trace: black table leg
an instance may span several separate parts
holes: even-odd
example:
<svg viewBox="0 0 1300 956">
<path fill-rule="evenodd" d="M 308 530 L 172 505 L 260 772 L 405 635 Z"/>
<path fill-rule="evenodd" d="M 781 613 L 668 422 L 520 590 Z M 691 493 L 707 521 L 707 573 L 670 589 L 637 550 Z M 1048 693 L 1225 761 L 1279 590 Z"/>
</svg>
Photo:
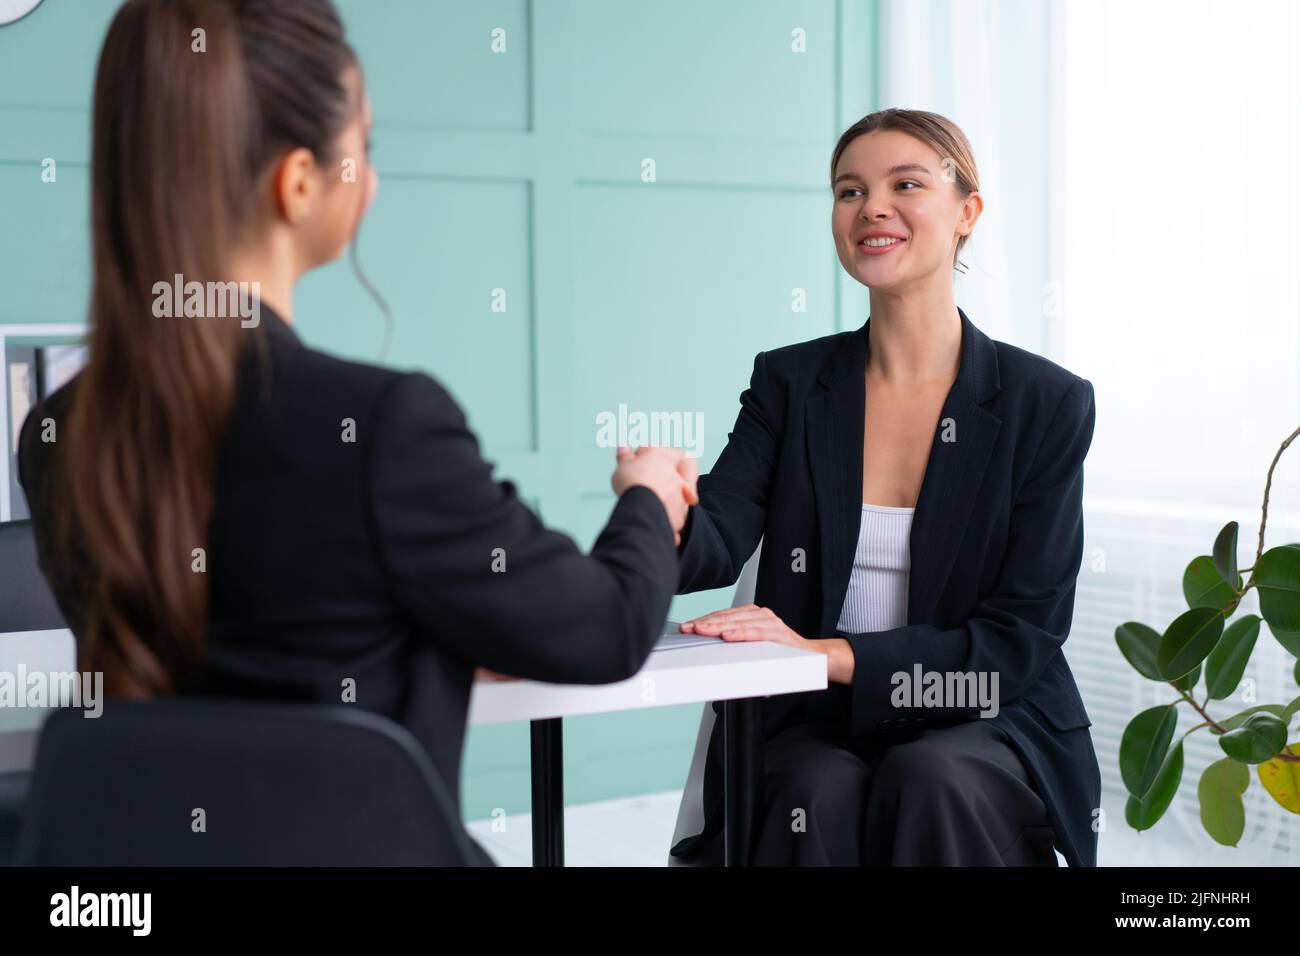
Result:
<svg viewBox="0 0 1300 956">
<path fill-rule="evenodd" d="M 562 744 L 563 736 L 562 718 L 531 721 L 532 842 L 533 866 L 564 867 L 564 812 Z"/>
<path fill-rule="evenodd" d="M 759 720 L 759 699 L 751 698 L 724 701 L 722 706 L 723 784 L 725 820 L 724 829 L 724 866 L 749 866 L 757 804 L 762 785 L 763 764 L 758 732 Z"/>
</svg>

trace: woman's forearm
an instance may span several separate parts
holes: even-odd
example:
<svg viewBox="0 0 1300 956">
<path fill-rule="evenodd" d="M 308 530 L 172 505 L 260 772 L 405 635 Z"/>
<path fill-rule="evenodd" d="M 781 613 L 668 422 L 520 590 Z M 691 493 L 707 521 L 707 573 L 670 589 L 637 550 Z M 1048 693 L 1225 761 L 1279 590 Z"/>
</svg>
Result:
<svg viewBox="0 0 1300 956">
<path fill-rule="evenodd" d="M 816 639 L 809 642 L 816 650 L 827 655 L 828 661 L 828 681 L 832 683 L 851 684 L 853 679 L 855 657 L 852 648 L 848 641 L 840 636 L 822 639 Z"/>
</svg>

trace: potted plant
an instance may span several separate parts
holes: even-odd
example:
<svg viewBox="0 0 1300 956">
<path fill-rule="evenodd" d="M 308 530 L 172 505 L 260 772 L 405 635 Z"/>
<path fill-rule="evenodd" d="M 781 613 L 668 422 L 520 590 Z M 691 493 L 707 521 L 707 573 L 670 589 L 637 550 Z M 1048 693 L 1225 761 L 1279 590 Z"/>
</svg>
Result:
<svg viewBox="0 0 1300 956">
<path fill-rule="evenodd" d="M 1181 782 L 1184 766 L 1183 739 L 1202 728 L 1216 736 L 1224 757 L 1206 766 L 1197 785 L 1201 820 L 1210 837 L 1223 845 L 1236 846 L 1245 829 L 1243 795 L 1249 786 L 1251 766 L 1265 790 L 1286 810 L 1300 815 L 1300 742 L 1288 743 L 1288 725 L 1300 706 L 1300 696 L 1287 703 L 1260 703 L 1230 716 L 1215 718 L 1209 711 L 1210 703 L 1224 701 L 1237 690 L 1260 631 L 1261 619 L 1287 652 L 1300 659 L 1300 543 L 1263 549 L 1273 470 L 1283 452 L 1300 433 L 1300 427 L 1282 443 L 1267 472 L 1255 562 L 1250 568 L 1237 568 L 1238 523 L 1230 521 L 1218 534 L 1210 554 L 1193 558 L 1184 572 L 1182 586 L 1188 607 L 1161 632 L 1139 622 L 1129 621 L 1116 628 L 1115 639 L 1126 660 L 1145 678 L 1171 685 L 1178 698 L 1140 712 L 1125 728 L 1119 751 L 1120 772 L 1129 795 L 1124 814 L 1129 825 L 1140 831 L 1152 827 L 1167 810 Z M 1261 615 L 1246 614 L 1229 623 L 1249 590 L 1256 590 Z M 1199 721 L 1174 740 L 1180 704 L 1193 710 Z M 1299 659 L 1293 676 L 1300 685 Z"/>
</svg>

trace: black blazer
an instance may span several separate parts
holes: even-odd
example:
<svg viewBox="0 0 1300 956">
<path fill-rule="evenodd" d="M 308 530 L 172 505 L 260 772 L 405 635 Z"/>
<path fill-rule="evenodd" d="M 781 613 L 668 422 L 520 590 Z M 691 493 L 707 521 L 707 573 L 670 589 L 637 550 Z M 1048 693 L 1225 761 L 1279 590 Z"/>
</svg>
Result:
<svg viewBox="0 0 1300 956">
<path fill-rule="evenodd" d="M 825 691 L 766 698 L 761 709 L 766 736 L 795 723 L 822 720 L 841 721 L 854 735 L 973 720 L 979 709 L 894 708 L 891 675 L 901 671 L 997 672 L 1000 710 L 991 720 L 1009 736 L 1049 809 L 1061 850 L 1070 865 L 1096 865 L 1094 809 L 1100 806 L 1100 775 L 1086 711 L 1061 647 L 1069 634 L 1083 546 L 1083 464 L 1095 427 L 1092 383 L 1037 355 L 986 337 L 960 309 L 962 337 L 959 373 L 943 407 L 912 521 L 906 626 L 864 634 L 845 634 L 856 656 L 852 686 L 832 685 Z M 758 354 L 730 439 L 711 472 L 699 480 L 700 504 L 691 508 L 681 550 L 679 594 L 732 585 L 762 537 L 754 603 L 770 608 L 799 634 L 811 638 L 833 637 L 846 594 L 860 526 L 869 318 L 861 328 Z M 721 828 L 720 742 L 715 731 L 705 776 L 706 838 Z M 699 836 L 684 839 L 673 852 L 689 857 L 703 842 Z M 802 549 L 807 569 L 800 572 L 796 549 Z"/>
<path fill-rule="evenodd" d="M 236 399 L 215 476 L 215 505 L 207 551 L 210 596 L 207 675 L 191 692 L 340 703 L 344 679 L 356 680 L 356 705 L 396 719 L 416 734 L 458 800 L 461 756 L 474 665 L 543 681 L 595 684 L 625 679 L 640 670 L 667 616 L 679 567 L 672 528 L 660 500 L 650 489 L 635 485 L 622 495 L 588 557 L 569 536 L 549 529 L 518 498 L 512 481 L 496 481 L 453 397 L 431 377 L 340 360 L 306 347 L 288 325 L 262 305 L 268 360 L 264 366 L 250 337 L 241 360 Z M 30 414 L 21 435 L 20 474 L 33 514 L 41 563 L 73 632 L 81 632 L 81 586 L 49 558 L 50 517 L 64 504 L 45 495 L 41 480 L 60 445 L 41 443 L 40 420 L 64 417 L 76 378 Z M 343 441 L 344 419 L 355 421 L 355 442 Z"/>
</svg>

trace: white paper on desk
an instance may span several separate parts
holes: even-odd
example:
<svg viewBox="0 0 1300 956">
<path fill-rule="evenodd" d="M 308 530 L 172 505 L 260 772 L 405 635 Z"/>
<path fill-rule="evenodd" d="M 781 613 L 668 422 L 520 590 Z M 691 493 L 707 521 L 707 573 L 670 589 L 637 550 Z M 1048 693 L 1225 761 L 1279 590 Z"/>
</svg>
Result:
<svg viewBox="0 0 1300 956">
<path fill-rule="evenodd" d="M 667 621 L 652 650 L 666 650 L 706 644 L 725 643 L 724 639 L 720 637 L 713 637 L 691 633 L 682 633 L 678 622 Z"/>
</svg>

